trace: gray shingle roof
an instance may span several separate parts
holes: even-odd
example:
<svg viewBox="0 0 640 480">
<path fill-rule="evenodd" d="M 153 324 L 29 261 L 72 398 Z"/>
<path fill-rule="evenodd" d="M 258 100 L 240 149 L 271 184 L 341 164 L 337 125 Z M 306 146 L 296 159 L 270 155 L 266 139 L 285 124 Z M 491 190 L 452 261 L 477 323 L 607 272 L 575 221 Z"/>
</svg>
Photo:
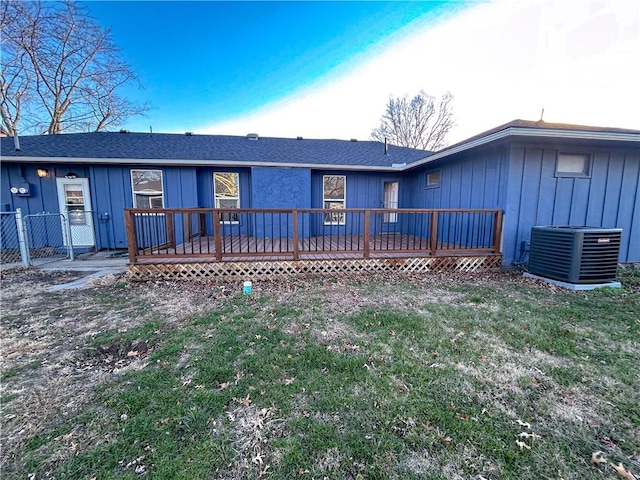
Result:
<svg viewBox="0 0 640 480">
<path fill-rule="evenodd" d="M 201 163 L 210 161 L 214 165 L 216 161 L 258 164 L 262 163 L 335 165 L 339 166 L 390 167 L 394 164 L 410 164 L 429 156 L 432 152 L 388 145 L 388 156 L 384 152 L 384 144 L 376 141 L 359 141 L 275 138 L 261 137 L 257 140 L 251 140 L 241 136 L 97 132 L 90 133 L 26 136 L 19 137 L 21 151 L 15 152 L 13 137 L 0 139 L 2 159 L 6 160 L 24 158 L 62 157 L 77 159 L 97 159 L 117 162 L 124 159 L 161 160 Z"/>
</svg>

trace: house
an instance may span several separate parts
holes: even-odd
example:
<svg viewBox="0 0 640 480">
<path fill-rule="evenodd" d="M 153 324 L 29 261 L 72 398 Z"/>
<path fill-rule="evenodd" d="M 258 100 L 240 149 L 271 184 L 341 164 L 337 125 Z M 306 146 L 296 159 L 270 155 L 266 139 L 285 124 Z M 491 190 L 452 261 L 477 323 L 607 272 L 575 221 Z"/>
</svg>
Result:
<svg viewBox="0 0 640 480">
<path fill-rule="evenodd" d="M 171 209 L 191 207 L 233 209 L 379 209 L 495 209 L 503 211 L 502 240 L 502 264 L 511 265 L 523 258 L 532 225 L 585 225 L 623 228 L 620 262 L 640 262 L 640 131 L 516 120 L 434 153 L 369 141 L 268 138 L 249 133 L 246 137 L 213 135 L 106 132 L 19 137 L 19 151 L 11 137 L 1 139 L 1 205 L 3 212 L 20 208 L 24 213 L 67 212 L 74 242 L 89 248 L 126 248 L 128 244 L 124 213 L 126 208 Z M 228 228 L 238 224 L 238 233 L 248 233 L 248 226 L 235 213 L 226 211 L 219 222 Z M 338 213 L 322 217 L 320 230 L 345 224 L 345 217 Z M 273 234 L 273 228 L 255 220 L 251 233 Z M 396 215 L 386 212 L 384 222 L 397 223 Z M 212 224 L 202 228 L 212 234 Z M 289 233 L 291 220 L 286 221 Z"/>
</svg>

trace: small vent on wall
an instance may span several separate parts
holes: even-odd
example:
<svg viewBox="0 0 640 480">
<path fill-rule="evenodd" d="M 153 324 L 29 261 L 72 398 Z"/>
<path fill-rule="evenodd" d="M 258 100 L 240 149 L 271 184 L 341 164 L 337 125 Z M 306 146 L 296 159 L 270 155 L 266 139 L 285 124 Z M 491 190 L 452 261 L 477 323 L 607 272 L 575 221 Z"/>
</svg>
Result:
<svg viewBox="0 0 640 480">
<path fill-rule="evenodd" d="M 249 133 L 246 135 L 246 139 L 249 140 L 254 140 L 254 141 L 259 139 L 259 135 L 256 133 Z"/>
</svg>

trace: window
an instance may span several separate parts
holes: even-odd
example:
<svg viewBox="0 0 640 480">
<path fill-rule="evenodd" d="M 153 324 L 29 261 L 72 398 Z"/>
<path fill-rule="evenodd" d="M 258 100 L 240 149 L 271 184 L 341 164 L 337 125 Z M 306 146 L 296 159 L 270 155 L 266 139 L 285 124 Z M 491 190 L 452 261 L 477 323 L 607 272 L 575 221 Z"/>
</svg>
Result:
<svg viewBox="0 0 640 480">
<path fill-rule="evenodd" d="M 558 155 L 556 169 L 556 176 L 561 177 L 588 177 L 590 174 L 590 154 L 575 154 L 559 153 Z"/>
<path fill-rule="evenodd" d="M 432 188 L 439 187 L 440 185 L 440 171 L 438 170 L 436 171 L 428 172 L 426 178 L 426 187 L 428 188 Z"/>
<path fill-rule="evenodd" d="M 239 174 L 231 172 L 214 172 L 214 188 L 215 208 L 228 209 L 236 209 L 240 208 L 239 186 Z M 221 223 L 235 223 L 239 222 L 239 213 L 227 212 L 221 215 Z"/>
<path fill-rule="evenodd" d="M 164 208 L 162 170 L 131 170 L 132 187 L 133 195 L 133 204 L 134 208 Z"/>
<path fill-rule="evenodd" d="M 346 176 L 336 175 L 323 175 L 323 209 L 344 209 L 346 204 Z M 345 225 L 345 216 L 344 212 L 337 212 L 335 213 L 325 213 L 324 218 L 324 225 Z"/>
</svg>

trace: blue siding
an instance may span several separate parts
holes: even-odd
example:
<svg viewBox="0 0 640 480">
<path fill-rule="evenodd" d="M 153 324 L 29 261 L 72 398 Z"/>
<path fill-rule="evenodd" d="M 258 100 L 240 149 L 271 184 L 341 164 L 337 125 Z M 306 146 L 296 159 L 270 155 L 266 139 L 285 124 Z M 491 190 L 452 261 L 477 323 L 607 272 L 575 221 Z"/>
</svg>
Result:
<svg viewBox="0 0 640 480">
<path fill-rule="evenodd" d="M 313 171 L 311 177 L 311 208 L 323 208 L 323 188 L 322 179 L 324 175 L 346 175 L 346 209 L 382 209 L 384 200 L 383 187 L 385 181 L 399 181 L 399 208 L 410 208 L 410 204 L 405 203 L 408 197 L 406 191 L 412 187 L 400 174 L 395 175 L 391 172 L 372 173 L 366 172 L 319 171 Z M 320 235 L 353 233 L 362 232 L 364 227 L 364 216 L 348 216 L 344 226 L 324 226 L 320 217 L 312 220 L 313 228 L 311 233 Z M 375 232 L 375 222 L 372 218 L 370 231 Z M 381 224 L 376 228 L 381 229 Z"/>
<path fill-rule="evenodd" d="M 291 209 L 299 208 L 306 209 L 311 208 L 311 170 L 306 168 L 279 168 L 255 167 L 251 169 L 252 204 L 264 208 Z M 293 219 L 291 214 L 282 214 L 272 217 L 256 216 L 254 235 L 258 237 L 293 237 Z M 298 234 L 303 235 L 301 221 L 298 228 Z"/>
<path fill-rule="evenodd" d="M 495 150 L 490 152 L 470 154 L 449 159 L 445 162 L 435 162 L 405 176 L 410 183 L 411 199 L 408 206 L 412 208 L 484 208 L 491 209 L 504 208 L 504 201 L 506 193 L 506 183 L 505 179 L 507 167 L 506 156 L 502 150 Z M 440 170 L 440 187 L 426 187 L 426 174 L 430 172 Z"/>
<path fill-rule="evenodd" d="M 213 176 L 215 172 L 230 172 L 239 174 L 240 192 L 240 208 L 253 208 L 252 202 L 251 171 L 249 168 L 228 168 L 217 167 L 213 168 L 199 168 L 197 171 L 196 185 L 198 206 L 205 208 L 215 208 Z M 240 219 L 240 224 L 228 225 L 223 225 L 225 234 L 236 234 L 246 235 L 252 233 L 252 226 L 248 224 L 250 223 L 245 216 Z M 213 236 L 213 226 L 209 217 L 207 217 L 206 224 L 206 233 Z"/>
<path fill-rule="evenodd" d="M 621 262 L 640 262 L 640 214 L 638 190 L 640 186 L 640 155 L 637 151 L 611 150 L 577 148 L 572 146 L 553 148 L 543 148 L 535 146 L 514 146 L 511 150 L 509 169 L 509 183 L 504 235 L 504 264 L 511 264 L 520 258 L 522 242 L 529 241 L 531 227 L 537 225 L 567 225 L 623 228 L 620 256 Z M 555 176 L 556 157 L 559 151 L 573 151 L 592 154 L 591 176 L 587 178 L 564 178 Z"/>
<path fill-rule="evenodd" d="M 8 205 L 9 210 L 22 209 L 24 215 L 43 212 L 60 213 L 57 196 L 56 177 L 62 177 L 71 172 L 79 178 L 88 178 L 97 248 L 126 248 L 127 244 L 123 209 L 132 207 L 133 203 L 130 170 L 135 168 L 150 169 L 150 167 L 103 165 L 85 166 L 58 164 L 45 166 L 51 171 L 48 178 L 38 178 L 35 169 L 41 165 L 25 165 L 3 162 L 1 171 L 2 193 L 1 203 Z M 158 168 L 163 171 L 163 182 L 165 203 L 166 207 L 198 206 L 198 201 L 195 168 L 185 167 Z M 31 185 L 31 196 L 27 197 L 12 195 L 7 187 L 26 182 Z"/>
</svg>

